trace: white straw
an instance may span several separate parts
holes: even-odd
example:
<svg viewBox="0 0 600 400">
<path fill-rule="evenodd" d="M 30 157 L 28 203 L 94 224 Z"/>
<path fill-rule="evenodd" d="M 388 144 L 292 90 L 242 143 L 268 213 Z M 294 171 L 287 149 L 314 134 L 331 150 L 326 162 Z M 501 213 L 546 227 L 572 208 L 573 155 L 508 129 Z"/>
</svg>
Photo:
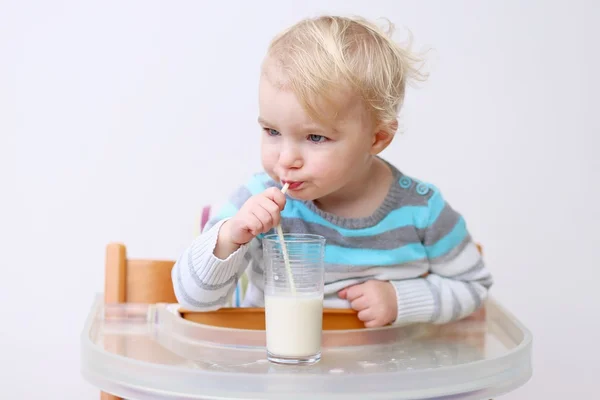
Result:
<svg viewBox="0 0 600 400">
<path fill-rule="evenodd" d="M 287 270 L 288 276 L 288 280 L 290 284 L 292 293 L 295 295 L 296 291 L 294 282 L 291 268 L 288 254 L 284 239 L 283 232 L 281 225 L 282 224 L 278 224 L 276 228 L 279 239 L 281 243 L 283 256 L 284 258 L 284 263 Z M 289 187 L 289 183 L 285 183 L 282 189 L 282 193 L 285 194 Z"/>
</svg>

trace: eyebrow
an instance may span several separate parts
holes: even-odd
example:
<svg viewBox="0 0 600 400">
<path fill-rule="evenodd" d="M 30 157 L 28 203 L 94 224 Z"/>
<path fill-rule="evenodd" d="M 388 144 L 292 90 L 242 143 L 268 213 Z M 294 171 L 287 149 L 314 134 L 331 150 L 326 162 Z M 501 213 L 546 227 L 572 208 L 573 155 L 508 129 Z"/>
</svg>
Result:
<svg viewBox="0 0 600 400">
<path fill-rule="evenodd" d="M 272 126 L 274 125 L 265 120 L 261 117 L 259 115 L 258 119 L 258 123 L 263 125 Z"/>
<path fill-rule="evenodd" d="M 317 130 L 321 131 L 324 129 L 323 128 L 316 124 L 307 124 L 302 127 L 302 130 L 306 131 L 310 131 Z M 258 123 L 264 126 L 268 126 L 271 127 L 276 128 L 275 124 L 273 124 L 267 121 L 263 118 L 259 116 L 258 119 Z M 337 133 L 336 129 L 329 133 Z"/>
</svg>

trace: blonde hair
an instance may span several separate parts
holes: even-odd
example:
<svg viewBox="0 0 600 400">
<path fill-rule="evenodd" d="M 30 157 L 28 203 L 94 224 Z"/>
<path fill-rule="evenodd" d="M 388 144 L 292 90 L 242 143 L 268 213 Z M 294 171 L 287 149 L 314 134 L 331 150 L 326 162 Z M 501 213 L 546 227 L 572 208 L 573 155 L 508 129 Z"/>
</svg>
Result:
<svg viewBox="0 0 600 400">
<path fill-rule="evenodd" d="M 407 48 L 403 48 L 392 40 L 393 24 L 387 33 L 374 24 L 359 17 L 354 18 L 333 16 L 324 16 L 302 20 L 285 30 L 274 38 L 269 46 L 266 59 L 274 61 L 285 77 L 285 86 L 293 91 L 308 114 L 314 119 L 323 122 L 332 117 L 326 115 L 326 110 L 339 105 L 343 90 L 350 90 L 352 95 L 359 97 L 369 109 L 373 121 L 390 134 L 395 133 L 396 121 L 404 100 L 408 80 L 423 80 L 427 77 L 418 70 L 423 61 Z"/>
</svg>

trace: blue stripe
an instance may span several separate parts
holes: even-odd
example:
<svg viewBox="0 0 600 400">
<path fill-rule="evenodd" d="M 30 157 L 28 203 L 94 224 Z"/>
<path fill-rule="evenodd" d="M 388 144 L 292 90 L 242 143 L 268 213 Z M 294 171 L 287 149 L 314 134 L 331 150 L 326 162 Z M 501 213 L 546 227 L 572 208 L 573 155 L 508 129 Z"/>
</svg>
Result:
<svg viewBox="0 0 600 400">
<path fill-rule="evenodd" d="M 250 192 L 252 195 L 256 195 L 262 193 L 266 188 L 264 183 L 260 180 L 258 176 L 253 176 L 249 181 L 246 186 L 246 187 Z"/>
<path fill-rule="evenodd" d="M 428 206 L 404 206 L 391 212 L 376 225 L 371 227 L 356 229 L 351 229 L 343 228 L 332 223 L 315 213 L 302 203 L 294 200 L 288 202 L 282 213 L 282 217 L 287 218 L 299 218 L 308 222 L 318 224 L 338 231 L 341 235 L 349 237 L 370 236 L 378 235 L 387 231 L 406 226 L 414 225 L 416 229 L 422 229 L 428 227 L 439 215 L 444 207 L 445 203 L 442 199 L 438 200 L 439 196 L 432 196 Z"/>
<path fill-rule="evenodd" d="M 234 216 L 238 211 L 237 207 L 230 202 L 227 202 L 219 211 L 217 218 L 220 220 Z"/>
<path fill-rule="evenodd" d="M 268 183 L 273 182 L 273 181 L 270 176 L 266 173 L 261 173 L 256 175 L 255 174 L 255 178 L 262 182 L 265 187 L 266 187 Z"/>
<path fill-rule="evenodd" d="M 460 217 L 453 229 L 445 236 L 439 240 L 434 244 L 430 246 L 426 246 L 426 250 L 430 260 L 444 255 L 448 253 L 457 246 L 461 244 L 468 234 L 465 221 L 462 217 Z"/>
</svg>

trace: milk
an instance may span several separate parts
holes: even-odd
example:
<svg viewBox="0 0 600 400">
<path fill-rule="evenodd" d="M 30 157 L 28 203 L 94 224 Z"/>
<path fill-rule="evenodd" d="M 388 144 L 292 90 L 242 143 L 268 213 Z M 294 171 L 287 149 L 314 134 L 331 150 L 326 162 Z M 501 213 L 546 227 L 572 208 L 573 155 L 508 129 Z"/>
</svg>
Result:
<svg viewBox="0 0 600 400">
<path fill-rule="evenodd" d="M 267 349 L 272 355 L 282 357 L 301 357 L 312 356 L 320 354 L 322 329 L 323 295 L 299 293 L 295 295 L 265 295 L 266 331 Z"/>
</svg>

